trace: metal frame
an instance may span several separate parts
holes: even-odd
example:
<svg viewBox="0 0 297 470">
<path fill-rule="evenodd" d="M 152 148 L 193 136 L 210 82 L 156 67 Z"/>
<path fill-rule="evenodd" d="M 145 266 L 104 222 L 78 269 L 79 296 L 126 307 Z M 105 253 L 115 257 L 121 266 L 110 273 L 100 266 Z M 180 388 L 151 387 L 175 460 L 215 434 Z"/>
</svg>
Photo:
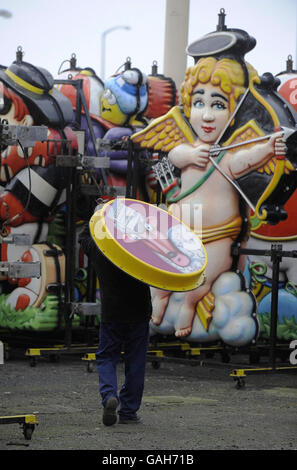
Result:
<svg viewBox="0 0 297 470">
<path fill-rule="evenodd" d="M 23 433 L 26 440 L 30 440 L 35 427 L 38 423 L 37 419 L 35 414 L 22 414 L 24 415 L 6 416 L 0 416 L 0 425 L 7 424 L 18 423 L 22 425 Z M 0 365 L 4 365 L 4 344 L 0 340 Z"/>
<path fill-rule="evenodd" d="M 65 345 L 69 348 L 71 344 L 72 336 L 72 319 L 75 310 L 74 293 L 75 263 L 75 237 L 76 215 L 76 207 L 74 195 L 77 191 L 78 185 L 78 175 L 77 168 L 81 166 L 82 160 L 76 155 L 70 156 L 66 159 L 60 158 L 63 156 L 57 156 L 56 164 L 60 166 L 68 167 L 69 175 L 68 183 L 66 189 L 66 204 L 67 208 L 66 219 L 65 268 L 65 293 L 63 311 L 65 322 Z M 54 84 L 65 84 L 73 86 L 76 90 L 76 99 L 75 122 L 76 126 L 80 129 L 81 123 L 81 109 L 83 106 L 96 157 L 98 157 L 94 132 L 91 120 L 83 92 L 83 79 L 73 80 L 65 80 L 57 79 Z M 104 168 L 108 167 L 108 162 L 104 160 L 100 163 L 104 164 L 101 170 L 104 183 L 107 186 L 107 178 Z M 87 291 L 90 293 L 89 283 L 93 280 L 88 278 L 88 284 Z M 94 157 L 89 162 L 90 166 L 94 166 Z M 95 298 L 87 300 L 95 300 Z"/>
<path fill-rule="evenodd" d="M 95 136 L 90 116 L 83 91 L 83 80 L 62 80 L 56 79 L 55 84 L 65 84 L 74 86 L 77 92 L 76 97 L 76 109 L 75 120 L 76 124 L 80 129 L 81 119 L 81 108 L 83 107 L 91 137 L 95 153 L 95 157 L 90 157 L 84 156 L 80 157 L 76 155 L 65 158 L 62 156 L 57 155 L 57 165 L 69 168 L 69 175 L 68 184 L 66 190 L 66 204 L 67 208 L 66 223 L 66 235 L 65 258 L 66 263 L 65 282 L 65 296 L 63 312 L 65 320 L 65 345 L 70 349 L 72 337 L 72 318 L 78 305 L 74 301 L 75 251 L 75 232 L 76 210 L 75 198 L 72 197 L 76 192 L 78 188 L 78 168 L 83 164 L 87 164 L 87 168 L 101 168 L 103 184 L 102 189 L 103 193 L 115 196 L 122 188 L 116 188 L 108 184 L 105 168 L 109 168 L 109 159 L 99 157 Z M 132 144 L 129 139 L 128 144 L 128 171 L 126 189 L 126 197 L 136 198 L 136 182 L 138 163 L 138 159 Z M 79 303 L 80 310 L 86 309 L 84 315 L 88 316 L 88 303 L 94 304 L 96 300 L 95 295 L 94 280 L 95 274 L 92 269 L 88 265 L 87 303 Z M 103 194 L 98 194 L 99 186 L 97 189 L 97 196 L 99 197 Z M 110 145 L 106 141 L 103 146 Z"/>
<path fill-rule="evenodd" d="M 276 366 L 277 338 L 278 301 L 278 294 L 279 272 L 280 263 L 283 257 L 297 258 L 297 250 L 288 251 L 284 251 L 281 244 L 271 244 L 271 250 L 263 250 L 243 248 L 236 246 L 232 248 L 232 255 L 251 254 L 271 257 L 272 263 L 273 263 L 272 274 L 271 308 L 270 328 L 269 347 L 269 356 L 270 366 L 265 368 L 258 368 L 236 369 L 232 371 L 230 375 L 236 382 L 237 389 L 245 385 L 244 377 L 248 374 L 261 373 L 270 373 L 286 371 L 296 371 L 297 367 L 293 366 L 279 367 Z"/>
<path fill-rule="evenodd" d="M 7 416 L 0 416 L 0 425 L 5 424 L 19 423 L 22 427 L 24 436 L 26 440 L 31 440 L 32 435 L 35 428 L 36 427 L 34 426 L 39 424 L 37 420 L 37 418 L 35 414 L 23 414 L 25 415 Z"/>
</svg>

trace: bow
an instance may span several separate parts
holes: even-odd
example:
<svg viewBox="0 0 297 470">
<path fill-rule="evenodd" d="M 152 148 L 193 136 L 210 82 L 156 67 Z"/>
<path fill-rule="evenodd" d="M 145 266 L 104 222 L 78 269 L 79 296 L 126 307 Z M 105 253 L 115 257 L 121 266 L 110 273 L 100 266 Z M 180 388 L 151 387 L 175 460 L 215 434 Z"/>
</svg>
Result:
<svg viewBox="0 0 297 470">
<path fill-rule="evenodd" d="M 248 95 L 251 94 L 266 110 L 269 114 L 273 122 L 275 132 L 282 131 L 284 141 L 293 133 L 297 130 L 283 126 L 281 127 L 278 116 L 273 108 L 262 96 L 255 88 L 254 83 L 256 79 L 255 78 L 250 80 L 249 85 L 244 94 L 231 115 L 221 133 L 211 148 L 209 158 L 212 164 L 235 188 L 253 211 L 254 213 L 250 218 L 251 226 L 254 230 L 258 228 L 266 221 L 268 214 L 266 209 L 261 210 L 262 205 L 273 192 L 277 186 L 285 169 L 285 155 L 276 155 L 276 164 L 273 176 L 271 180 L 255 206 L 236 181 L 232 180 L 217 163 L 213 157 L 223 150 L 227 150 L 250 144 L 269 139 L 273 135 L 272 133 L 251 139 L 246 140 L 241 142 L 228 145 L 230 139 L 225 142 L 225 145 L 220 146 L 219 143 L 222 139 L 229 128 L 231 123 L 241 108 Z M 237 135 L 239 133 L 237 129 Z"/>
</svg>

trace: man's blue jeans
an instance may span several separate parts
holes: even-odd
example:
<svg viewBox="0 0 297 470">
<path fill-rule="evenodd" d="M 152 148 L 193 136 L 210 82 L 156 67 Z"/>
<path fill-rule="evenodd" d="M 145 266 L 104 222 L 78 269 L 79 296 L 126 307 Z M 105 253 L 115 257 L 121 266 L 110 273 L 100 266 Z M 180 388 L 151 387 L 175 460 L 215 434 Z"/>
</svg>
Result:
<svg viewBox="0 0 297 470">
<path fill-rule="evenodd" d="M 105 406 L 107 400 L 111 397 L 117 397 L 119 401 L 119 415 L 123 417 L 133 418 L 140 407 L 141 403 L 144 386 L 146 355 L 148 349 L 149 337 L 149 322 L 133 323 L 121 323 L 113 322 L 111 323 L 101 323 L 99 335 L 99 348 L 96 354 L 98 375 L 99 375 L 99 388 L 102 400 L 102 405 Z M 122 351 L 124 352 L 125 374 L 125 381 L 118 396 L 118 388 L 116 366 L 120 360 Z"/>
</svg>

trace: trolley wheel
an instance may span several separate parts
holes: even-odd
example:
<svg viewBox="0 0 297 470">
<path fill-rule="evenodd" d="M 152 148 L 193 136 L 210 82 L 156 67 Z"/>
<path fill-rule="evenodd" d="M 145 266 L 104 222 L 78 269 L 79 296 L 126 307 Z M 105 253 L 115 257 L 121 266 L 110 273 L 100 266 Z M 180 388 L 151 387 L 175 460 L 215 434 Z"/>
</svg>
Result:
<svg viewBox="0 0 297 470">
<path fill-rule="evenodd" d="M 60 355 L 58 354 L 50 354 L 49 357 L 49 362 L 54 363 L 58 363 L 60 360 Z"/>
<path fill-rule="evenodd" d="M 158 369 L 161 367 L 161 363 L 158 361 L 152 361 L 152 367 L 157 370 Z"/>
<path fill-rule="evenodd" d="M 30 365 L 31 367 L 35 367 L 37 365 L 37 361 L 36 357 L 30 357 Z"/>
<path fill-rule="evenodd" d="M 230 356 L 226 351 L 222 351 L 221 354 L 221 359 L 223 363 L 229 363 L 230 361 Z"/>
<path fill-rule="evenodd" d="M 26 440 L 31 440 L 32 436 L 35 426 L 36 425 L 32 424 L 24 423 L 23 428 L 23 433 Z"/>
<path fill-rule="evenodd" d="M 242 378 L 237 377 L 235 380 L 236 380 L 236 389 L 241 389 L 245 387 L 245 380 Z"/>
<path fill-rule="evenodd" d="M 87 371 L 90 373 L 94 371 L 94 363 L 92 362 L 88 362 L 87 365 Z"/>
<path fill-rule="evenodd" d="M 213 352 L 208 352 L 205 354 L 205 358 L 209 359 L 213 358 L 215 353 Z"/>
</svg>

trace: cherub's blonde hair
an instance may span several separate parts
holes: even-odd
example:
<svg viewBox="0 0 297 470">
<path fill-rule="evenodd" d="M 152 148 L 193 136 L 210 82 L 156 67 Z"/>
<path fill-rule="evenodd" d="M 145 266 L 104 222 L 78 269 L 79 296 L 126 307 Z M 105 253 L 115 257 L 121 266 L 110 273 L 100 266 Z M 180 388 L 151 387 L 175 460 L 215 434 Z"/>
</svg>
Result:
<svg viewBox="0 0 297 470">
<path fill-rule="evenodd" d="M 189 118 L 191 109 L 193 89 L 200 83 L 205 84 L 209 82 L 215 86 L 219 86 L 223 92 L 229 96 L 229 111 L 232 113 L 235 108 L 239 96 L 245 92 L 244 79 L 244 73 L 241 64 L 235 60 L 226 58 L 218 60 L 213 57 L 199 59 L 195 65 L 188 68 L 186 72 L 185 79 L 181 86 L 181 99 L 183 104 L 186 117 Z M 259 76 L 254 68 L 250 64 L 246 63 L 248 70 L 250 79 L 256 79 L 256 82 L 260 82 Z"/>
</svg>

